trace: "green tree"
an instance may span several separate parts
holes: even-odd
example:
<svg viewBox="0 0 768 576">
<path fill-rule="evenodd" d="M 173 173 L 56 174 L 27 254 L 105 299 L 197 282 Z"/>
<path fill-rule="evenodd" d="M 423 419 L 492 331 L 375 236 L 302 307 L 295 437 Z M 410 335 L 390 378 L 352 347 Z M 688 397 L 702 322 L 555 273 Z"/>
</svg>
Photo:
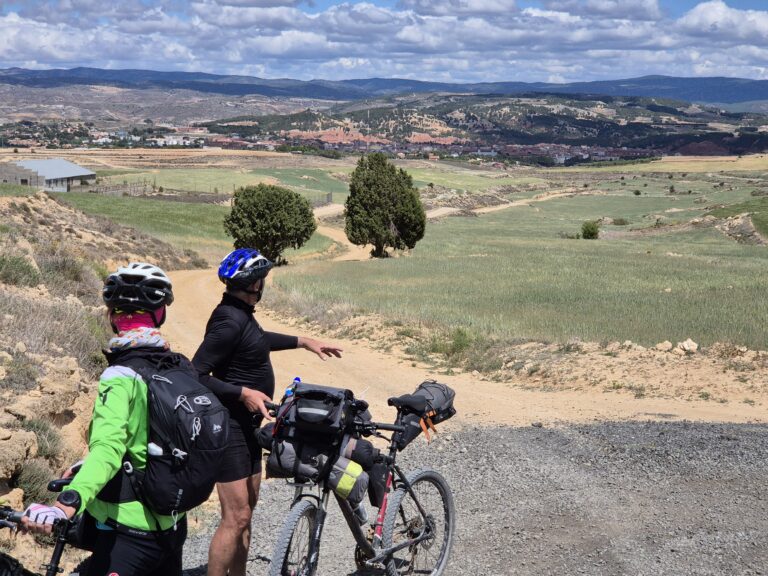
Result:
<svg viewBox="0 0 768 576">
<path fill-rule="evenodd" d="M 286 263 L 281 253 L 288 248 L 301 248 L 317 229 L 311 206 L 308 200 L 299 194 L 288 189 L 273 185 L 259 184 L 238 189 L 234 194 L 232 210 L 225 218 L 224 223 L 225 231 L 234 238 L 235 248 L 250 247 L 257 248 L 268 258 L 278 265 Z"/>
<path fill-rule="evenodd" d="M 582 235 L 581 233 L 583 239 L 598 239 L 599 235 L 599 225 L 597 221 L 585 221 L 582 225 Z"/>
<path fill-rule="evenodd" d="M 370 254 L 374 257 L 387 257 L 386 247 L 390 247 L 401 250 L 414 247 L 417 242 L 423 238 L 426 225 L 426 215 L 417 191 L 414 187 L 412 178 L 403 169 L 398 169 L 381 153 L 374 153 L 360 158 L 352 174 L 349 187 L 350 192 L 345 205 L 345 233 L 352 243 L 358 245 L 372 244 L 374 247 Z"/>
</svg>

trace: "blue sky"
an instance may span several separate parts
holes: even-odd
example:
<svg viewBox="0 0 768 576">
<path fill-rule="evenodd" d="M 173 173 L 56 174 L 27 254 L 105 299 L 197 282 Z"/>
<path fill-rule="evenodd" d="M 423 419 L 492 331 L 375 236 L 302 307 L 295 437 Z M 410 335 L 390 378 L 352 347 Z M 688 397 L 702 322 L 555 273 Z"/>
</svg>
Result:
<svg viewBox="0 0 768 576">
<path fill-rule="evenodd" d="M 653 74 L 684 76 L 724 76 L 768 79 L 768 0 L 376 0 L 337 2 L 324 0 L 27 0 L 23 2 L 0 0 L 0 67 L 67 68 L 78 66 L 196 71 L 260 76 L 270 78 L 328 79 L 398 77 L 457 82 L 498 81 L 542 81 L 559 82 L 624 78 Z"/>
</svg>

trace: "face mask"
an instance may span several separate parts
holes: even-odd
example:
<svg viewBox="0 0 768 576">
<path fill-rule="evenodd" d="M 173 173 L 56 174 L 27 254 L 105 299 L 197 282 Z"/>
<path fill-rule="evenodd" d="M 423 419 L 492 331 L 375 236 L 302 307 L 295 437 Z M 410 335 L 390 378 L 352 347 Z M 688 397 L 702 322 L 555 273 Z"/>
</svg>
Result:
<svg viewBox="0 0 768 576">
<path fill-rule="evenodd" d="M 110 322 L 115 333 L 121 333 L 140 328 L 148 327 L 153 328 L 157 327 L 163 322 L 165 315 L 165 307 L 153 312 L 141 311 L 129 312 L 129 313 L 114 311 L 110 312 Z"/>
</svg>

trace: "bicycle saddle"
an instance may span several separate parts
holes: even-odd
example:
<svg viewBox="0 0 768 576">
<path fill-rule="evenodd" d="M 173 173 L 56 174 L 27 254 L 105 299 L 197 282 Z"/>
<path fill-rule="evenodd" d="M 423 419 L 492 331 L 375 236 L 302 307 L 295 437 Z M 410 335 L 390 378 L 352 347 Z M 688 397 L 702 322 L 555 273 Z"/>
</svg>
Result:
<svg viewBox="0 0 768 576">
<path fill-rule="evenodd" d="M 425 397 L 408 394 L 397 397 L 392 397 L 388 399 L 388 405 L 393 406 L 406 413 L 415 413 L 420 414 L 424 412 L 427 406 L 427 400 Z"/>
</svg>

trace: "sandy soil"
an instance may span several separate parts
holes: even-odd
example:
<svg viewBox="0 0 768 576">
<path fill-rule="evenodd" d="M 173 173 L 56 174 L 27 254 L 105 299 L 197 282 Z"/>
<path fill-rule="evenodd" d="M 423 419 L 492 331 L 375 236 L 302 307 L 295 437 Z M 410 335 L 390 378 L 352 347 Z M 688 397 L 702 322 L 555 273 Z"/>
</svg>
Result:
<svg viewBox="0 0 768 576">
<path fill-rule="evenodd" d="M 349 388 L 370 402 L 374 417 L 383 419 L 391 416 L 385 404 L 388 397 L 411 392 L 425 378 L 436 377 L 454 387 L 457 392 L 458 417 L 450 423 L 489 423 L 525 425 L 540 421 L 545 424 L 610 420 L 646 420 L 650 419 L 741 422 L 768 422 L 768 409 L 763 406 L 747 406 L 735 403 L 718 403 L 671 398 L 636 398 L 627 394 L 609 394 L 600 389 L 561 390 L 549 391 L 526 388 L 529 382 L 496 382 L 484 380 L 480 375 L 462 374 L 452 376 L 436 375 L 426 367 L 414 366 L 408 360 L 373 349 L 369 344 L 351 340 L 334 340 L 345 350 L 343 359 L 323 361 L 303 350 L 279 352 L 273 355 L 278 391 L 299 375 L 305 381 Z M 165 330 L 173 346 L 186 354 L 192 355 L 202 338 L 208 316 L 220 299 L 222 288 L 214 270 L 192 270 L 171 273 L 176 296 Z M 257 311 L 257 318 L 267 330 L 289 333 L 297 333 L 291 321 Z M 302 332 L 307 335 L 325 339 L 322 335 Z"/>
</svg>

